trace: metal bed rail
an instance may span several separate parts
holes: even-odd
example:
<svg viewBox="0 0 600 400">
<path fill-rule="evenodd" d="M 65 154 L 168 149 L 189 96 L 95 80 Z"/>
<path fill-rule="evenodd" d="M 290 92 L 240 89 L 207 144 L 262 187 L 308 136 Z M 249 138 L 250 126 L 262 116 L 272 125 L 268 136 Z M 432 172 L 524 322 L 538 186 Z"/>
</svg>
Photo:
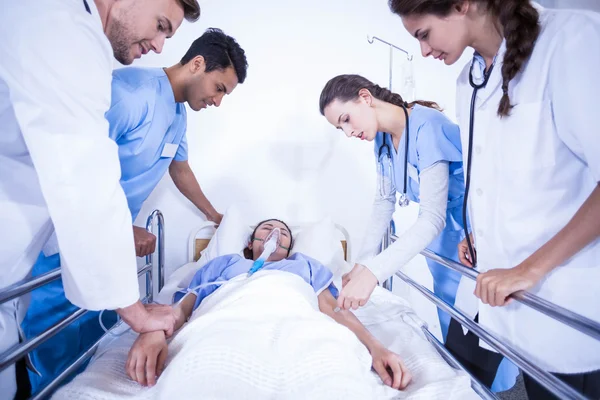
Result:
<svg viewBox="0 0 600 400">
<path fill-rule="evenodd" d="M 0 355 L 0 371 L 13 364 L 90 311 L 82 309 L 77 310 L 38 335 L 14 346 Z M 44 274 L 18 282 L 6 288 L 0 292 L 0 304 L 11 300 L 26 294 L 37 288 L 55 280 L 60 277 L 60 267 Z M 51 394 L 61 383 L 81 366 L 88 359 L 94 354 L 100 343 L 108 337 L 110 332 L 120 325 L 122 321 L 119 321 L 90 348 L 83 353 L 75 362 L 70 365 L 52 381 L 31 397 L 31 399 L 41 399 Z M 149 232 L 153 233 L 155 224 L 157 228 L 157 242 L 158 262 L 157 267 L 158 291 L 164 286 L 164 218 L 160 210 L 154 210 L 148 218 L 146 228 Z M 145 275 L 146 291 L 143 302 L 152 302 L 154 297 L 153 282 L 153 255 L 148 255 L 144 266 L 138 270 L 138 277 Z"/>
<path fill-rule="evenodd" d="M 165 255 L 164 253 L 165 231 L 163 214 L 158 210 L 154 210 L 149 216 L 147 220 L 146 228 L 148 232 L 153 232 L 154 223 L 156 222 L 157 232 L 157 240 L 158 258 L 157 269 L 158 291 L 162 290 L 164 286 L 164 259 Z M 155 254 L 150 254 L 146 256 L 146 264 L 154 265 L 153 260 Z M 152 291 L 148 292 L 152 294 Z M 152 301 L 151 297 L 150 301 Z"/>
<path fill-rule="evenodd" d="M 387 228 L 386 232 L 384 234 L 380 247 L 380 251 L 384 250 L 391 245 L 393 236 L 395 232 L 395 226 L 393 221 L 391 221 Z M 390 291 L 393 291 L 393 276 L 386 280 L 382 283 L 382 287 Z"/>
<path fill-rule="evenodd" d="M 460 364 L 446 348 L 428 329 L 426 325 L 422 325 L 421 329 L 427 339 L 453 368 L 463 370 L 471 379 L 473 389 L 482 399 L 489 400 L 497 399 L 497 397 L 484 385 L 480 382 Z"/>
<path fill-rule="evenodd" d="M 448 313 L 462 325 L 466 327 L 500 353 L 508 358 L 523 371 L 549 390 L 562 399 L 587 399 L 587 398 L 553 375 L 546 371 L 539 368 L 523 354 L 511 345 L 505 343 L 497 336 L 487 331 L 480 325 L 451 305 L 403 273 L 399 272 L 395 275 L 418 291 L 439 308 Z M 600 338 L 600 331 L 598 323 L 580 315 L 553 304 L 530 293 L 521 291 L 515 293 L 510 297 L 522 303 L 594 338 Z M 424 250 L 421 254 L 472 279 L 476 279 L 478 272 L 428 250 Z M 468 373 L 433 335 L 428 331 L 426 326 L 421 326 L 426 337 L 449 363 Z M 474 390 L 484 398 L 490 398 L 491 392 L 482 390 L 483 385 L 471 376 Z M 391 235 L 391 244 L 399 238 L 395 235 Z"/>
<path fill-rule="evenodd" d="M 37 288 L 57 279 L 60 277 L 60 268 L 57 268 L 35 277 L 23 280 L 5 288 L 0 294 L 0 305 L 30 292 Z"/>
<path fill-rule="evenodd" d="M 115 330 L 121 325 L 122 321 L 119 321 L 112 327 L 87 350 L 81 355 L 52 381 L 42 388 L 39 392 L 32 396 L 29 400 L 41 400 L 49 397 L 59 387 L 62 382 L 74 373 L 88 360 L 92 357 L 103 342 L 109 339 Z M 144 303 L 150 302 L 151 300 L 150 296 L 146 296 L 142 301 Z"/>
<path fill-rule="evenodd" d="M 510 297 L 521 303 L 569 326 L 595 339 L 600 340 L 600 323 L 550 302 L 537 296 L 525 291 L 518 291 L 511 295 Z M 435 261 L 442 265 L 454 270 L 475 281 L 480 272 L 439 255 L 426 249 L 420 253 L 426 257 Z M 391 239 L 395 240 L 396 236 Z"/>
</svg>

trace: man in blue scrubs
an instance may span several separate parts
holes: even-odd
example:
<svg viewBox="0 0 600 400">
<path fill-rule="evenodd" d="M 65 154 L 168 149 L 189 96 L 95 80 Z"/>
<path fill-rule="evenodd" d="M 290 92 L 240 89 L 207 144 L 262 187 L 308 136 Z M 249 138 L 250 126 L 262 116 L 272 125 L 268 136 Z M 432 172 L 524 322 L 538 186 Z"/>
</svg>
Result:
<svg viewBox="0 0 600 400">
<path fill-rule="evenodd" d="M 168 169 L 177 189 L 211 220 L 219 224 L 223 216 L 218 213 L 203 193 L 188 163 L 185 101 L 194 112 L 212 106 L 219 106 L 224 96 L 231 93 L 237 85 L 245 81 L 247 64 L 244 52 L 234 40 L 217 29 L 210 29 L 194 42 L 179 64 L 164 69 L 126 68 L 113 71 L 112 104 L 106 116 L 110 124 L 110 135 L 118 144 L 122 173 L 121 182 L 134 220 L 146 199 Z M 137 256 L 143 256 L 154 251 L 155 237 L 144 229 L 133 226 Z"/>
<path fill-rule="evenodd" d="M 211 106 L 219 106 L 224 96 L 231 93 L 238 84 L 245 81 L 248 66 L 244 51 L 235 40 L 218 29 L 211 28 L 193 43 L 180 62 L 168 68 L 145 68 L 129 67 L 113 71 L 111 109 L 105 114 L 110 126 L 109 136 L 117 142 L 122 173 L 120 181 L 126 195 L 133 223 L 144 202 L 168 170 L 177 188 L 187 198 L 210 220 L 220 224 L 222 218 L 203 193 L 188 163 L 186 131 L 187 126 L 185 102 L 194 112 Z M 30 372 L 33 393 L 52 379 L 102 334 L 96 312 L 88 314 L 36 349 L 31 355 L 31 360 L 42 376 Z M 31 305 L 22 326 L 26 338 L 33 337 L 74 311 L 75 307 L 65 299 L 61 280 L 32 291 Z M 156 238 L 141 227 L 133 226 L 136 254 L 141 257 L 154 252 Z M 61 266 L 58 253 L 47 257 L 41 254 L 33 270 L 35 276 Z M 114 313 L 105 313 L 105 322 L 114 318 Z"/>
</svg>

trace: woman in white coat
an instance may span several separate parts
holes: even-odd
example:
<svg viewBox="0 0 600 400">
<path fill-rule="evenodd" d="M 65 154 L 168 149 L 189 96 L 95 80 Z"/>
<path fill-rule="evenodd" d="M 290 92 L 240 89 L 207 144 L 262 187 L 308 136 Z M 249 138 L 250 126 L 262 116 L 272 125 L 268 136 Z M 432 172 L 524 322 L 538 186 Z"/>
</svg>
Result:
<svg viewBox="0 0 600 400">
<path fill-rule="evenodd" d="M 468 46 L 475 49 L 474 58 L 464 69 L 458 80 L 457 107 L 463 145 L 464 163 L 471 172 L 467 177 L 471 222 L 477 253 L 477 267 L 482 273 L 478 278 L 474 294 L 481 299 L 478 311 L 480 324 L 507 338 L 540 365 L 591 398 L 600 398 L 600 343 L 517 302 L 508 302 L 508 296 L 519 290 L 524 290 L 599 322 L 600 309 L 596 293 L 600 287 L 600 136 L 597 120 L 597 101 L 600 77 L 596 70 L 600 62 L 600 15 L 592 12 L 547 10 L 527 0 L 390 0 L 390 9 L 401 17 L 406 29 L 420 41 L 423 55 L 442 60 L 448 65 L 457 61 Z M 526 375 L 525 382 L 530 399 L 552 398 L 551 394 Z M 469 249 L 469 260 L 475 260 L 475 249 Z"/>
</svg>

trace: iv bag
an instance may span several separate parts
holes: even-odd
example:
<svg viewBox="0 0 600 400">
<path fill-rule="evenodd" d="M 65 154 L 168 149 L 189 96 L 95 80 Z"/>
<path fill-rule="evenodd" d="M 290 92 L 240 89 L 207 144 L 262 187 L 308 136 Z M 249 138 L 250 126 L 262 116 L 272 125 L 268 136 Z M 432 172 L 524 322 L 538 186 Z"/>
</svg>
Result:
<svg viewBox="0 0 600 400">
<path fill-rule="evenodd" d="M 402 85 L 400 93 L 403 98 L 406 102 L 411 102 L 415 100 L 416 94 L 413 66 L 413 61 L 410 59 L 403 61 L 402 68 Z"/>
</svg>

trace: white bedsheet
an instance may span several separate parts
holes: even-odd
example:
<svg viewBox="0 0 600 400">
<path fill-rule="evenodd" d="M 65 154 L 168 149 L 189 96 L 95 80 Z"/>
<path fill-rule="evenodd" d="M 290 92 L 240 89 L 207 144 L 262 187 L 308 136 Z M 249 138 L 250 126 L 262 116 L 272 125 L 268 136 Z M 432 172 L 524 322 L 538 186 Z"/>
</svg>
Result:
<svg viewBox="0 0 600 400">
<path fill-rule="evenodd" d="M 126 400 L 203 398 L 208 399 L 469 399 L 479 398 L 470 388 L 470 378 L 450 368 L 426 340 L 412 319 L 416 316 L 404 301 L 384 290 L 376 290 L 369 304 L 356 313 L 366 326 L 386 345 L 401 356 L 413 375 L 413 381 L 405 391 L 399 392 L 385 386 L 370 368 L 371 361 L 368 352 L 350 331 L 318 311 L 316 300 L 311 288 L 295 275 L 277 271 L 265 271 L 242 283 L 233 283 L 221 288 L 203 302 L 190 321 L 174 338 L 169 346 L 168 366 L 154 388 L 143 388 L 126 377 L 124 367 L 128 351 L 136 336 L 130 332 L 113 341 L 110 346 L 99 350 L 94 361 L 85 371 L 56 393 L 54 399 Z"/>
</svg>

